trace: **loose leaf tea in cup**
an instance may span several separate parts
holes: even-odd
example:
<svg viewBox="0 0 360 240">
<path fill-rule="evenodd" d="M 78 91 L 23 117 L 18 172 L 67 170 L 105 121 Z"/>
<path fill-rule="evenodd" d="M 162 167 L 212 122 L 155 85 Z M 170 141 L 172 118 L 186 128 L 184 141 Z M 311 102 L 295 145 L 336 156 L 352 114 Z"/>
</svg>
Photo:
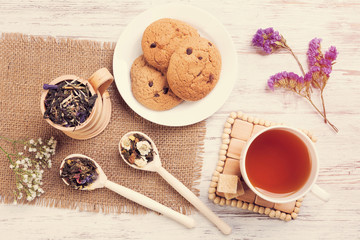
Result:
<svg viewBox="0 0 360 240">
<path fill-rule="evenodd" d="M 46 119 L 50 119 L 53 123 L 58 124 L 64 127 L 75 127 L 85 122 L 90 115 L 95 103 L 97 98 L 97 94 L 92 94 L 89 89 L 88 84 L 84 84 L 80 82 L 76 79 L 72 80 L 66 80 L 59 83 L 55 85 L 44 84 L 43 88 L 48 91 L 48 92 L 45 98 L 45 111 L 43 117 Z"/>
</svg>

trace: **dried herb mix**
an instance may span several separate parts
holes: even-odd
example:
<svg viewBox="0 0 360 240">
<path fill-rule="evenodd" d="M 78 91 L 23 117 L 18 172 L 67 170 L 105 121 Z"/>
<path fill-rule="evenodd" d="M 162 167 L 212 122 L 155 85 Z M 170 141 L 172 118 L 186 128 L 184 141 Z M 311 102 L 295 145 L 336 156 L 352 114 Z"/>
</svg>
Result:
<svg viewBox="0 0 360 240">
<path fill-rule="evenodd" d="M 44 84 L 43 87 L 45 90 L 49 90 L 44 102 L 45 106 L 45 111 L 43 116 L 45 119 L 49 119 L 56 124 L 66 127 L 75 127 L 86 121 L 87 118 L 89 117 L 94 106 L 97 98 L 97 94 L 92 94 L 89 89 L 88 85 L 80 82 L 76 80 L 66 80 L 59 83 L 55 85 Z"/>
<path fill-rule="evenodd" d="M 98 172 L 96 171 L 97 167 L 92 160 L 85 158 L 75 157 L 73 158 L 66 159 L 60 176 L 62 178 L 71 186 L 76 189 L 82 189 L 90 185 L 96 180 L 98 176 Z"/>
<path fill-rule="evenodd" d="M 154 155 L 155 153 L 151 145 L 150 141 L 149 141 L 143 136 L 139 134 L 132 134 L 134 135 L 130 135 L 122 140 L 121 145 L 121 152 L 125 159 L 127 161 L 131 164 L 135 164 L 139 167 L 143 167 L 149 162 L 153 161 Z"/>
</svg>

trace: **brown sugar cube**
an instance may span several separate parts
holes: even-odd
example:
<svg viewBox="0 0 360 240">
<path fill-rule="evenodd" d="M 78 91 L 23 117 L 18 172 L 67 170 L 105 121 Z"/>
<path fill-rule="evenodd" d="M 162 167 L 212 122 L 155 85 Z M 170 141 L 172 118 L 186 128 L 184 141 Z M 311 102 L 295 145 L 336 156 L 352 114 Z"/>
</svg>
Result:
<svg viewBox="0 0 360 240">
<path fill-rule="evenodd" d="M 226 158 L 225 165 L 223 170 L 223 174 L 234 175 L 238 176 L 239 178 L 241 177 L 240 168 L 239 160 L 230 158 Z"/>
<path fill-rule="evenodd" d="M 267 127 L 259 125 L 254 125 L 254 128 L 253 128 L 251 136 L 252 136 L 261 131 L 265 129 Z"/>
<path fill-rule="evenodd" d="M 237 191 L 238 180 L 238 176 L 233 175 L 221 174 L 219 176 L 218 186 L 217 184 L 217 190 L 218 192 L 229 193 L 234 193 L 234 195 Z"/>
<path fill-rule="evenodd" d="M 228 152 L 227 150 L 227 155 L 228 157 L 236 159 L 240 159 L 240 157 L 242 150 L 246 143 L 246 142 L 235 138 L 231 138 L 229 145 Z"/>
<path fill-rule="evenodd" d="M 234 122 L 231 133 L 231 137 L 246 141 L 247 140 L 250 138 L 252 132 L 253 126 L 253 124 L 239 119 L 236 119 Z"/>
<path fill-rule="evenodd" d="M 228 199 L 232 199 L 238 196 L 240 196 L 244 194 L 244 189 L 241 183 L 240 179 L 238 179 L 237 190 L 237 192 L 235 194 L 231 193 L 224 193 L 225 198 Z"/>
<path fill-rule="evenodd" d="M 268 201 L 258 196 L 256 196 L 255 203 L 255 204 L 265 207 L 273 208 L 274 207 L 274 203 Z"/>
<path fill-rule="evenodd" d="M 229 200 L 234 198 L 238 195 L 235 193 L 236 194 L 231 193 L 224 193 L 224 195 L 225 199 Z"/>
<path fill-rule="evenodd" d="M 244 194 L 240 196 L 237 196 L 236 199 L 240 200 L 245 202 L 252 203 L 255 201 L 256 194 L 247 186 L 245 182 L 241 181 L 241 183 L 244 189 Z"/>
<path fill-rule="evenodd" d="M 294 202 L 284 203 L 275 203 L 274 208 L 281 211 L 288 213 L 292 213 L 295 207 L 295 205 L 296 201 L 292 201 Z"/>
<path fill-rule="evenodd" d="M 216 191 L 216 195 L 221 197 L 225 197 L 224 193 Z"/>
</svg>

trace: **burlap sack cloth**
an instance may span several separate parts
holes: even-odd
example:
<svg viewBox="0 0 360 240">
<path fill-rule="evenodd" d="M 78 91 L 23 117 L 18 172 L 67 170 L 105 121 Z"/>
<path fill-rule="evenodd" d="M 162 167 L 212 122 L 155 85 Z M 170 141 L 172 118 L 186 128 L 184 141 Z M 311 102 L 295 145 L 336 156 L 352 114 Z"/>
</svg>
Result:
<svg viewBox="0 0 360 240">
<path fill-rule="evenodd" d="M 203 149 L 203 142 L 206 129 L 204 121 L 193 125 L 181 127 L 170 127 L 162 126 L 149 122 L 132 111 L 122 99 L 113 83 L 109 89 L 112 105 L 112 114 L 110 123 L 103 133 L 92 139 L 83 141 L 71 139 L 61 132 L 53 128 L 43 120 L 39 106 L 42 85 L 61 75 L 72 74 L 87 78 L 100 67 L 106 67 L 112 73 L 112 60 L 115 43 L 102 43 L 79 40 L 47 38 L 28 36 L 17 34 L 2 34 L 0 42 L 0 135 L 14 139 L 48 138 L 53 135 L 58 141 L 57 154 L 52 158 L 53 164 L 52 169 L 46 169 L 43 178 L 43 188 L 45 192 L 41 197 L 34 200 L 30 204 L 68 208 L 78 208 L 85 211 L 124 212 L 136 213 L 147 212 L 145 208 L 107 189 L 99 189 L 92 191 L 84 191 L 74 190 L 64 184 L 59 175 L 60 162 L 68 155 L 74 153 L 81 153 L 93 158 L 99 163 L 110 180 L 141 193 L 177 211 L 188 213 L 193 209 L 191 205 L 156 173 L 137 170 L 130 167 L 121 159 L 118 150 L 118 143 L 122 135 L 129 131 L 143 131 L 151 137 L 158 147 L 164 168 L 172 174 L 198 195 L 196 187 L 201 174 L 202 160 L 200 154 Z M 15 187 L 15 180 L 8 159 L 0 152 L 0 202 L 11 203 L 13 199 L 12 191 Z M 9 145 L 0 140 L 0 146 L 12 150 Z M 26 200 L 22 203 L 28 204 Z"/>
</svg>

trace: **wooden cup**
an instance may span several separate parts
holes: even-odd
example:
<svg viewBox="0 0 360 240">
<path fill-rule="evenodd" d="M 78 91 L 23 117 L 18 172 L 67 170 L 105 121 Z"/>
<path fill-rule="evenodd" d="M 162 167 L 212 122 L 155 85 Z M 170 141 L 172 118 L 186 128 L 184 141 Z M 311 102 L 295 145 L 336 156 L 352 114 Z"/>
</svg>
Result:
<svg viewBox="0 0 360 240">
<path fill-rule="evenodd" d="M 96 100 L 93 108 L 90 115 L 86 120 L 86 121 L 75 127 L 65 127 L 58 124 L 53 123 L 50 119 L 45 119 L 50 125 L 60 130 L 70 137 L 75 139 L 79 139 L 83 140 L 91 138 L 96 136 L 102 132 L 106 127 L 110 121 L 111 111 L 111 105 L 110 96 L 107 89 L 110 86 L 114 79 L 111 73 L 105 68 L 101 68 L 94 73 L 87 81 L 83 79 L 74 75 L 63 75 L 53 80 L 48 84 L 55 85 L 66 80 L 76 80 L 84 84 L 87 84 L 92 95 L 93 94 L 98 94 L 98 98 Z M 40 104 L 40 108 L 43 116 L 45 111 L 45 106 L 44 102 L 49 90 L 44 90 L 41 96 Z"/>
</svg>

